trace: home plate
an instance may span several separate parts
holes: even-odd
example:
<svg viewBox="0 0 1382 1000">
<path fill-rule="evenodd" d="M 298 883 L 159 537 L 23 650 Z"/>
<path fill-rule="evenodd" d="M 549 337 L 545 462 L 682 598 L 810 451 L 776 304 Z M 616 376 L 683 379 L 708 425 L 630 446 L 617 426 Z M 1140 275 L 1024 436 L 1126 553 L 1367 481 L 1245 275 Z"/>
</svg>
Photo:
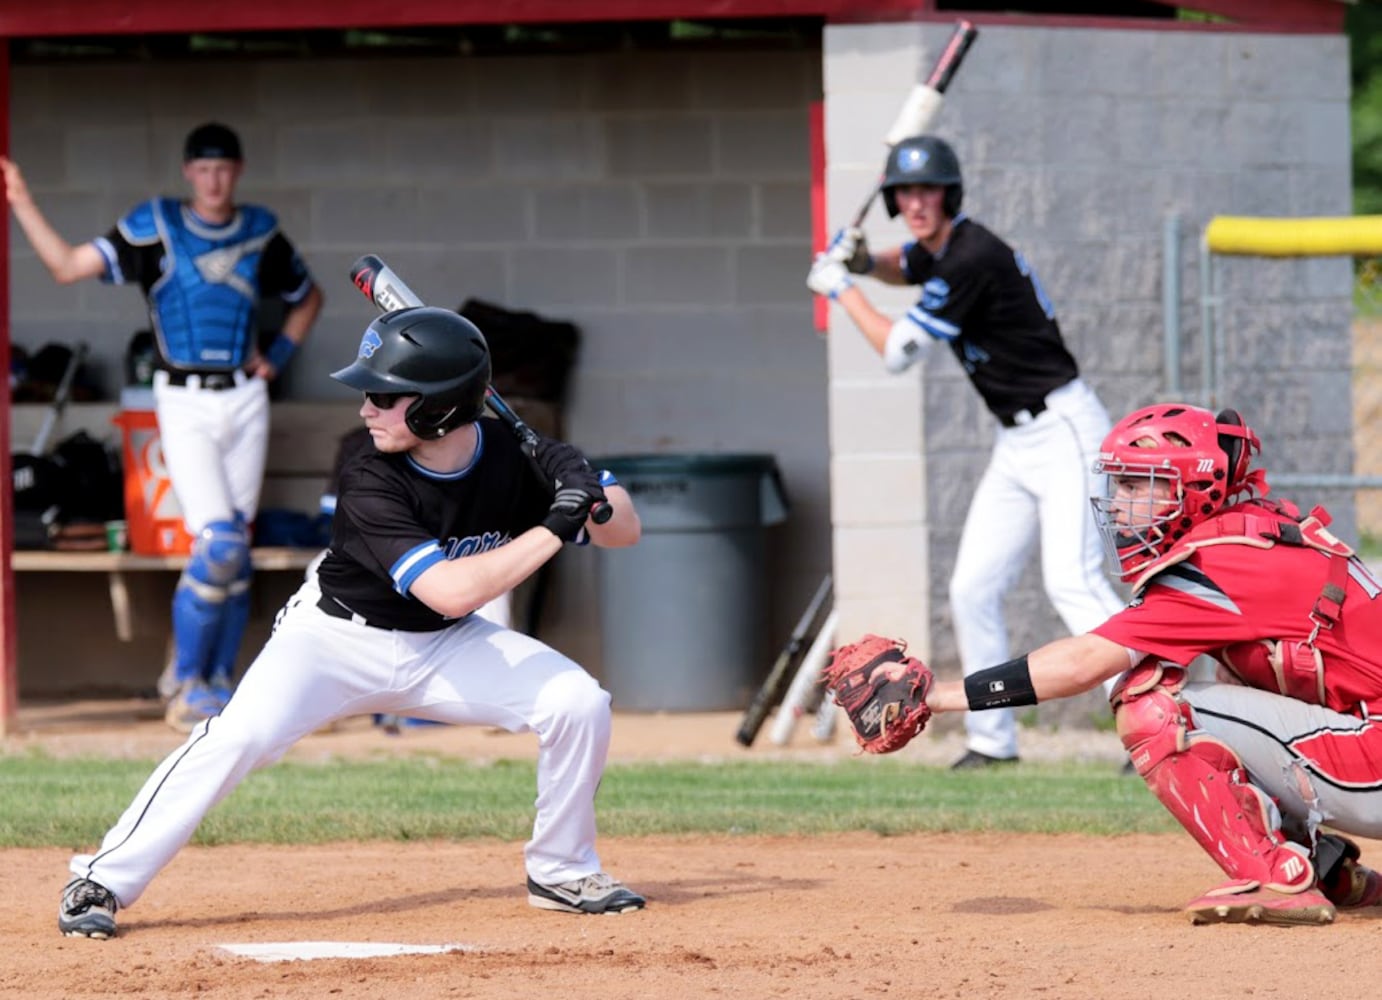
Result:
<svg viewBox="0 0 1382 1000">
<path fill-rule="evenodd" d="M 237 956 L 264 962 L 341 958 L 349 959 L 387 957 L 415 954 L 432 954 L 470 952 L 479 950 L 475 946 L 462 944 L 423 945 L 373 942 L 299 941 L 295 942 L 269 942 L 218 945 L 218 949 Z"/>
</svg>

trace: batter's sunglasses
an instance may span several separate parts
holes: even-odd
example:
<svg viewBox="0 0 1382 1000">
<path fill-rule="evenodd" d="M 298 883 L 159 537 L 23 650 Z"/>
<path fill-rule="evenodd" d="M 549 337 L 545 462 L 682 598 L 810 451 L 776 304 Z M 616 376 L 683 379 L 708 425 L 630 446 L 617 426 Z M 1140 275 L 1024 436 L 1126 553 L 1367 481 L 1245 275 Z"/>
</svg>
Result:
<svg viewBox="0 0 1382 1000">
<path fill-rule="evenodd" d="M 365 391 L 364 398 L 373 406 L 381 410 L 390 410 L 402 399 L 416 394 L 404 393 L 393 393 Z"/>
</svg>

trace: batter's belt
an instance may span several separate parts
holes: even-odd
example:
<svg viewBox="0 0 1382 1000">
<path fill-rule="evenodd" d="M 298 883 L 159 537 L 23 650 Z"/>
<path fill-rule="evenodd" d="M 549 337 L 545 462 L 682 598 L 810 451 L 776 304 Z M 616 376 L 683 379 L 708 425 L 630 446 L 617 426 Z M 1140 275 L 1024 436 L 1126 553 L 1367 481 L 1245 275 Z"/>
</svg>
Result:
<svg viewBox="0 0 1382 1000">
<path fill-rule="evenodd" d="M 376 623 L 353 611 L 336 599 L 324 594 L 317 601 L 317 607 L 327 615 L 336 618 L 353 622 L 357 624 L 388 631 L 397 631 L 395 626 Z M 406 631 L 424 632 L 439 631 L 457 623 L 461 619 L 442 619 L 432 628 L 419 627 L 407 629 Z"/>
</svg>

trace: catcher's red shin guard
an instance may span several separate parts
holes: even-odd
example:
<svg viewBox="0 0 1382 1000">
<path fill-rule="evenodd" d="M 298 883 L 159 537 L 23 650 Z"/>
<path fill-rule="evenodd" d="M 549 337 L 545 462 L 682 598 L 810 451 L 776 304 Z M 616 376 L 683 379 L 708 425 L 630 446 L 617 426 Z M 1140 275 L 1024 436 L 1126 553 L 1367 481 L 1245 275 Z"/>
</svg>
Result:
<svg viewBox="0 0 1382 1000">
<path fill-rule="evenodd" d="M 1185 680 L 1184 668 L 1151 662 L 1131 669 L 1112 695 L 1118 732 L 1137 770 L 1160 801 L 1233 881 L 1210 892 L 1188 907 L 1195 922 L 1240 920 L 1279 923 L 1325 923 L 1333 918 L 1333 906 L 1314 889 L 1315 873 L 1308 850 L 1282 837 L 1279 814 L 1273 800 L 1251 783 L 1234 750 L 1216 739 L 1194 729 L 1191 708 L 1177 696 Z"/>
</svg>

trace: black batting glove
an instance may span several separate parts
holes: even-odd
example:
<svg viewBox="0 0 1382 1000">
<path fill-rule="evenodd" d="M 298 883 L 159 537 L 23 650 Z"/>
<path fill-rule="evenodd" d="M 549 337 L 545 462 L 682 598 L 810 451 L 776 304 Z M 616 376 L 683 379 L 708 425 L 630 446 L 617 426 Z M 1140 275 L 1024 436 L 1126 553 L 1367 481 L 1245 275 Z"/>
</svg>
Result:
<svg viewBox="0 0 1382 1000">
<path fill-rule="evenodd" d="M 593 476 L 598 487 L 598 480 L 584 454 L 575 446 L 553 439 L 540 436 L 531 457 L 544 478 L 557 490 L 564 484 L 568 485 L 583 481 L 584 477 Z"/>
<path fill-rule="evenodd" d="M 593 507 L 598 500 L 603 498 L 603 491 L 599 492 L 598 497 L 585 489 L 568 485 L 557 490 L 548 512 L 541 524 L 565 543 L 574 542 L 584 527 Z"/>
</svg>

